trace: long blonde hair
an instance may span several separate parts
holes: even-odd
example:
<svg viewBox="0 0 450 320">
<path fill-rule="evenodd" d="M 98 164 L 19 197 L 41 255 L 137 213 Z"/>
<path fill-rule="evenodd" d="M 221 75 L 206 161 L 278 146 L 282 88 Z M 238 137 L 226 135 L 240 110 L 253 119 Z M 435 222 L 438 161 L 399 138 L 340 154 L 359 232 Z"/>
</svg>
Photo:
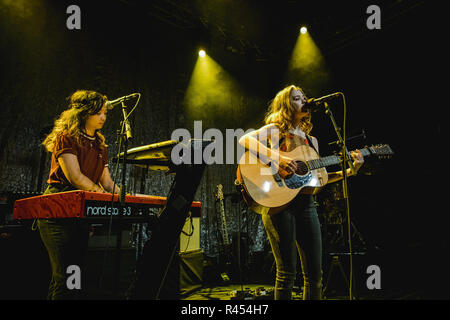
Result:
<svg viewBox="0 0 450 320">
<path fill-rule="evenodd" d="M 80 144 L 81 134 L 84 130 L 85 123 L 88 116 L 96 114 L 100 111 L 106 101 L 108 100 L 107 97 L 97 92 L 88 90 L 78 90 L 67 98 L 69 104 L 69 108 L 62 112 L 59 117 L 55 120 L 53 129 L 50 134 L 46 137 L 42 143 L 48 152 L 53 152 L 56 139 L 60 134 L 66 134 L 76 139 L 76 141 Z M 95 136 L 101 148 L 108 147 L 105 143 L 105 137 L 96 129 Z"/>
<path fill-rule="evenodd" d="M 294 129 L 294 120 L 296 111 L 291 102 L 291 94 L 292 90 L 299 90 L 304 94 L 303 90 L 299 86 L 291 85 L 286 87 L 277 93 L 275 97 L 270 104 L 264 120 L 266 124 L 275 123 L 279 126 L 281 135 L 286 135 L 290 129 Z M 311 120 L 311 112 L 301 120 L 299 124 L 301 129 L 307 134 L 309 134 L 313 127 Z"/>
</svg>

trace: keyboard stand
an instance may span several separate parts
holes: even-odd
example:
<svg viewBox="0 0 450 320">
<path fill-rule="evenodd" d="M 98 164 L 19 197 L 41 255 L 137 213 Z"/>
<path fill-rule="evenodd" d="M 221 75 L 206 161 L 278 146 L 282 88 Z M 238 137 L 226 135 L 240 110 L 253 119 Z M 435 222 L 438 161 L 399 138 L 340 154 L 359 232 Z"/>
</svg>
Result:
<svg viewBox="0 0 450 320">
<path fill-rule="evenodd" d="M 200 184 L 206 165 L 204 162 L 200 164 L 179 165 L 176 169 L 176 174 L 167 198 L 166 206 L 161 211 L 159 217 L 159 221 L 152 231 L 151 239 L 144 246 L 142 256 L 136 267 L 136 277 L 134 298 L 141 300 L 145 299 L 158 300 L 161 289 L 164 285 L 164 281 L 177 249 L 180 235 L 188 215 L 189 210 L 197 189 Z M 202 150 L 211 141 L 203 141 Z"/>
</svg>

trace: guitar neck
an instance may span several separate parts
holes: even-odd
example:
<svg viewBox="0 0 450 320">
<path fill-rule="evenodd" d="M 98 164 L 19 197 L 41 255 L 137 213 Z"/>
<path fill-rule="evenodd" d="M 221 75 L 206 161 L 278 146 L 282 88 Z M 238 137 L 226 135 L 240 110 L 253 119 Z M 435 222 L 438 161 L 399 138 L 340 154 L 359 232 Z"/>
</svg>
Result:
<svg viewBox="0 0 450 320">
<path fill-rule="evenodd" d="M 225 217 L 225 211 L 224 209 L 223 200 L 221 200 L 221 207 L 222 225 L 222 234 L 224 245 L 229 245 L 229 241 L 227 229 L 227 225 Z"/>
<path fill-rule="evenodd" d="M 332 156 L 328 156 L 317 159 L 307 161 L 307 163 L 310 169 L 313 170 L 329 166 L 338 164 L 341 162 L 341 158 L 339 156 L 333 155 Z M 371 153 L 368 148 L 364 148 L 360 150 L 363 156 L 367 156 L 371 154 Z"/>
</svg>

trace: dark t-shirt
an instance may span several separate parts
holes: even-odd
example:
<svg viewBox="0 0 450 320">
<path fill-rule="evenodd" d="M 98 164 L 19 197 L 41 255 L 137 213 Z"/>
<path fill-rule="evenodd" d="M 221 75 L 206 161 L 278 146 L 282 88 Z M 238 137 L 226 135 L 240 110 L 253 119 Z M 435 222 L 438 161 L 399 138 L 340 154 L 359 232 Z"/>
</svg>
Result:
<svg viewBox="0 0 450 320">
<path fill-rule="evenodd" d="M 73 154 L 77 156 L 81 172 L 84 175 L 97 184 L 101 177 L 105 166 L 108 166 L 108 152 L 106 147 L 101 147 L 99 142 L 93 137 L 83 134 L 80 136 L 80 142 L 79 144 L 75 138 L 68 135 L 62 134 L 57 137 L 55 143 L 51 159 L 51 167 L 48 181 L 48 184 L 56 184 L 66 186 L 70 186 L 70 184 L 65 176 L 57 159 L 61 155 L 65 153 Z"/>
</svg>

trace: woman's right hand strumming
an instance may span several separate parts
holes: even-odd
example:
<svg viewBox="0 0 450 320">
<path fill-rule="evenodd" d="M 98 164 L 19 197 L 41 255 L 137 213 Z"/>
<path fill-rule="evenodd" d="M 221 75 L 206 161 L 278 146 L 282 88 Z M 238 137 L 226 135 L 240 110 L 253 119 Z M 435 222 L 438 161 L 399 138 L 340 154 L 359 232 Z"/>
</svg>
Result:
<svg viewBox="0 0 450 320">
<path fill-rule="evenodd" d="M 247 149 L 259 154 L 259 156 L 263 155 L 267 157 L 265 161 L 271 162 L 276 165 L 276 169 L 280 168 L 290 174 L 294 173 L 296 171 L 297 167 L 296 161 L 289 157 L 281 155 L 278 151 L 267 147 L 260 142 L 265 140 L 270 136 L 272 141 L 276 145 L 279 138 L 279 134 L 277 126 L 273 124 L 269 124 L 259 129 L 246 134 L 240 138 L 239 143 Z M 276 131 L 276 139 L 273 139 L 272 135 L 274 130 Z M 265 137 L 263 139 L 257 137 Z"/>
<path fill-rule="evenodd" d="M 280 168 L 286 171 L 290 174 L 295 172 L 297 168 L 297 164 L 295 160 L 289 157 L 285 156 L 279 155 L 279 159 L 278 163 Z"/>
</svg>

